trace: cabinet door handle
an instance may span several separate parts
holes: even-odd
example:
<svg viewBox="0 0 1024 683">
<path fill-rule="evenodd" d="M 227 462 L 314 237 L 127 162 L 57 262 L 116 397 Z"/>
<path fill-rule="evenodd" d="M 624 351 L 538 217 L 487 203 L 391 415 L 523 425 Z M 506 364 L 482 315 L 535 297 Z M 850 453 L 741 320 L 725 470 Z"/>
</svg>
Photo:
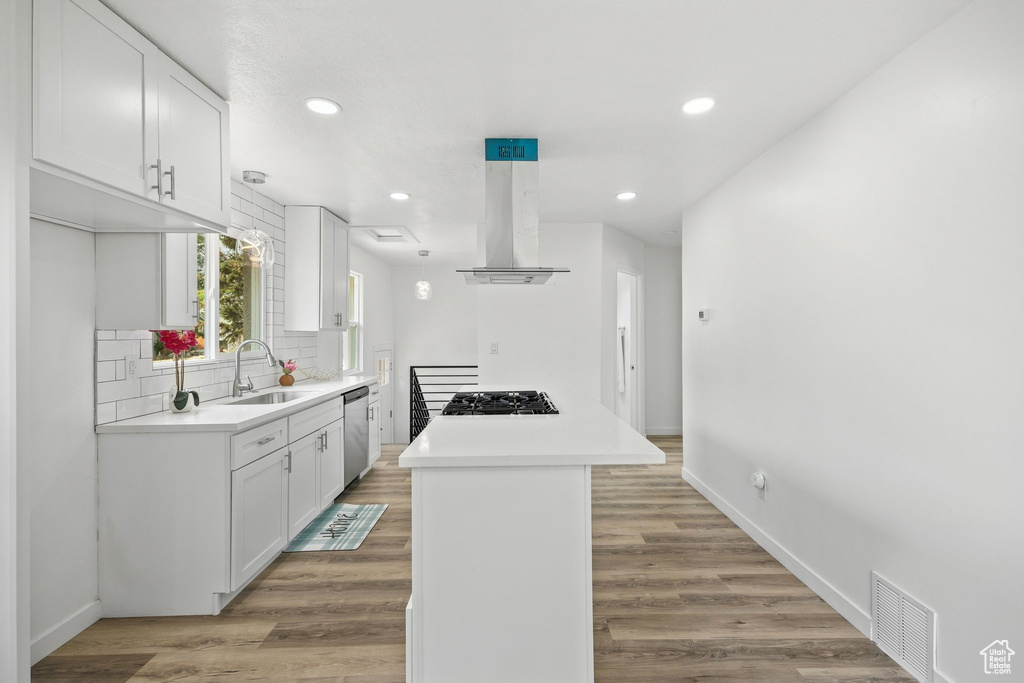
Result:
<svg viewBox="0 0 1024 683">
<path fill-rule="evenodd" d="M 289 451 L 286 455 L 287 460 L 286 471 L 289 473 L 293 472 L 292 471 L 292 453 Z"/>
<path fill-rule="evenodd" d="M 198 325 L 199 320 L 199 301 L 200 300 L 196 299 L 192 301 L 194 308 L 194 313 L 192 317 Z"/>
<path fill-rule="evenodd" d="M 149 187 L 152 190 L 156 190 L 158 195 L 157 199 L 158 201 L 162 200 L 163 192 L 163 176 L 164 174 L 162 166 L 162 160 L 158 158 L 156 164 L 148 166 L 151 169 L 155 169 L 157 176 L 157 184 Z"/>
<path fill-rule="evenodd" d="M 268 436 L 257 441 L 257 445 L 260 446 L 264 445 L 271 442 L 271 441 L 275 440 L 276 436 Z"/>
<path fill-rule="evenodd" d="M 165 175 L 170 175 L 170 190 L 163 194 L 170 196 L 171 200 L 176 200 L 175 166 L 171 165 L 168 172 L 165 172 Z"/>
<path fill-rule="evenodd" d="M 323 449 L 326 450 L 328 446 L 328 435 L 326 431 L 322 434 Z"/>
</svg>

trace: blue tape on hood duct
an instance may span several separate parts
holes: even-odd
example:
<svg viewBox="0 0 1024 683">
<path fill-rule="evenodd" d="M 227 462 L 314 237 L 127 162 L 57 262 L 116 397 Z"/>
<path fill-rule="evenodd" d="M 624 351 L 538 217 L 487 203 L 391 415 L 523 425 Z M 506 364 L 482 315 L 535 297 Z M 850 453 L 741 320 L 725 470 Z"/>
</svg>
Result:
<svg viewBox="0 0 1024 683">
<path fill-rule="evenodd" d="M 534 138 L 526 139 L 504 138 L 486 138 L 485 143 L 485 161 L 538 161 L 538 140 Z"/>
</svg>

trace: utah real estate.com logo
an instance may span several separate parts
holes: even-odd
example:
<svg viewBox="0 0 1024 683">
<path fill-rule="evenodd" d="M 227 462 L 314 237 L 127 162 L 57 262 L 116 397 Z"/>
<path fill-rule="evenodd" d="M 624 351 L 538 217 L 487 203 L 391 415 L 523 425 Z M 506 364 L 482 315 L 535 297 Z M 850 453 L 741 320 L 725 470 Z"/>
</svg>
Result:
<svg viewBox="0 0 1024 683">
<path fill-rule="evenodd" d="M 980 652 L 983 658 L 985 674 L 1011 674 L 1011 658 L 1015 653 L 1009 646 L 1007 640 L 995 640 Z"/>
</svg>

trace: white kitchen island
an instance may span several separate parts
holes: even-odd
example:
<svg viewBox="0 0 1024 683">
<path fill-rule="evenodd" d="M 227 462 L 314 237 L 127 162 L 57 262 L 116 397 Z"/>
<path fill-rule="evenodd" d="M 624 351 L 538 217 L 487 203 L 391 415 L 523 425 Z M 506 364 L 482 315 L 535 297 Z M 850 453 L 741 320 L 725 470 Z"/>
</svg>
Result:
<svg viewBox="0 0 1024 683">
<path fill-rule="evenodd" d="M 576 397 L 569 391 L 536 387 L 482 386 L 466 388 L 475 391 L 503 391 L 529 388 L 547 391 L 560 413 L 552 415 L 444 416 L 435 418 L 401 456 L 398 464 L 412 469 L 413 590 L 407 613 L 407 682 L 412 683 L 582 683 L 594 680 L 591 511 L 591 466 L 665 463 L 663 452 L 597 402 Z"/>
</svg>

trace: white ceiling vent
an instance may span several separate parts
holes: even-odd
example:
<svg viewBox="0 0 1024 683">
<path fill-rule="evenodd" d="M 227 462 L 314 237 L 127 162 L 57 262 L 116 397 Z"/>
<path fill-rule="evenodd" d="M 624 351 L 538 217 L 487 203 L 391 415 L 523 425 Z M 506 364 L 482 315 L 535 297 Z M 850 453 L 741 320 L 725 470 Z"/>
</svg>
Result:
<svg viewBox="0 0 1024 683">
<path fill-rule="evenodd" d="M 932 676 L 934 657 L 934 633 L 935 613 L 872 571 L 872 604 L 873 638 L 880 648 L 922 683 L 932 683 Z"/>
</svg>

